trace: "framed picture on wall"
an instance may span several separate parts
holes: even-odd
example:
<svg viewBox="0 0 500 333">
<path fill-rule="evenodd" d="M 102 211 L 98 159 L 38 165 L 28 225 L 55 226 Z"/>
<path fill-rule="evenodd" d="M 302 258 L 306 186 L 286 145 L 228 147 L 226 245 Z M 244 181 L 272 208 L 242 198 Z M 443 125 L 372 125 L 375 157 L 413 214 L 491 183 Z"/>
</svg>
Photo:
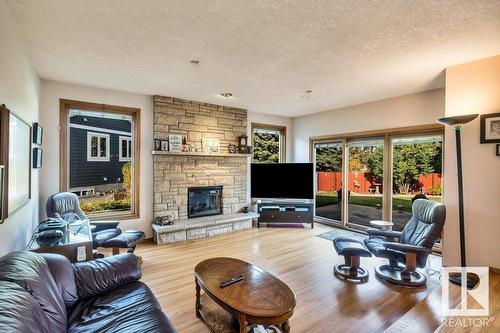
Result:
<svg viewBox="0 0 500 333">
<path fill-rule="evenodd" d="M 36 123 L 33 123 L 33 144 L 37 144 L 40 145 L 42 144 L 43 134 L 43 128 L 38 122 L 34 122 Z"/>
<path fill-rule="evenodd" d="M 12 214 L 28 203 L 31 197 L 31 159 L 32 155 L 31 146 L 31 126 L 15 114 L 2 105 L 0 111 L 0 146 L 1 144 L 0 164 L 4 166 L 3 178 L 2 197 L 3 205 L 2 209 L 3 219 L 5 219 Z"/>
<path fill-rule="evenodd" d="M 32 158 L 33 164 L 33 168 L 41 168 L 42 166 L 42 149 L 38 147 L 34 147 L 36 148 L 33 148 L 33 154 Z"/>
<path fill-rule="evenodd" d="M 481 115 L 480 120 L 480 143 L 500 143 L 500 111 L 499 113 L 485 114 Z"/>
<path fill-rule="evenodd" d="M 4 219 L 4 190 L 3 192 L 4 186 L 4 166 L 2 165 L 0 165 L 0 223 L 3 223 Z"/>
<path fill-rule="evenodd" d="M 496 147 L 496 156 L 500 156 L 500 144 L 497 144 Z"/>
</svg>

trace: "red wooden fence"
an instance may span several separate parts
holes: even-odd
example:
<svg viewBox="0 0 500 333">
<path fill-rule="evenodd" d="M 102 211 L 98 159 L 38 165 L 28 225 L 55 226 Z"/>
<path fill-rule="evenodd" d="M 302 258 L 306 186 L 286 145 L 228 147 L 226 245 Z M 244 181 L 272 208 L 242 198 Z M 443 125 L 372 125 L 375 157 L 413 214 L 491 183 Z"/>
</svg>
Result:
<svg viewBox="0 0 500 333">
<path fill-rule="evenodd" d="M 373 193 L 382 193 L 382 184 L 375 182 L 371 173 L 357 172 L 349 172 L 348 179 L 349 190 L 353 192 L 366 194 Z M 317 177 L 318 191 L 333 192 L 340 190 L 342 186 L 342 173 L 338 172 L 317 172 Z M 441 182 L 441 174 L 437 173 L 432 173 L 430 174 L 419 176 L 419 184 L 418 188 L 411 189 L 413 193 L 421 193 L 423 188 L 425 188 L 425 193 L 429 193 L 431 188 L 434 187 L 440 186 Z"/>
</svg>

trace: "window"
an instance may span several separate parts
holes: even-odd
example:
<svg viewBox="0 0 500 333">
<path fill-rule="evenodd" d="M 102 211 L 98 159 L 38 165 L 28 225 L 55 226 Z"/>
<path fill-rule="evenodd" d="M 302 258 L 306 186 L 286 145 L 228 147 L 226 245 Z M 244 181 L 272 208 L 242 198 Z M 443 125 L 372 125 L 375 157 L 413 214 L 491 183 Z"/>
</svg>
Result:
<svg viewBox="0 0 500 333">
<path fill-rule="evenodd" d="M 66 124 L 61 126 L 60 139 L 60 192 L 74 192 L 79 196 L 81 209 L 91 218 L 95 220 L 110 219 L 122 220 L 139 218 L 139 189 L 140 159 L 134 158 L 135 154 L 140 154 L 139 147 L 140 109 L 60 99 L 60 124 Z"/>
<path fill-rule="evenodd" d="M 252 123 L 253 158 L 253 163 L 281 163 L 285 162 L 285 144 L 286 128 L 287 127 Z"/>
<path fill-rule="evenodd" d="M 119 161 L 122 162 L 126 162 L 131 161 L 132 153 L 132 141 L 130 137 L 120 136 L 119 137 Z"/>
<path fill-rule="evenodd" d="M 108 134 L 97 133 L 91 132 L 87 132 L 87 161 L 97 161 L 110 162 L 110 153 L 109 155 L 110 149 L 110 135 Z"/>
</svg>

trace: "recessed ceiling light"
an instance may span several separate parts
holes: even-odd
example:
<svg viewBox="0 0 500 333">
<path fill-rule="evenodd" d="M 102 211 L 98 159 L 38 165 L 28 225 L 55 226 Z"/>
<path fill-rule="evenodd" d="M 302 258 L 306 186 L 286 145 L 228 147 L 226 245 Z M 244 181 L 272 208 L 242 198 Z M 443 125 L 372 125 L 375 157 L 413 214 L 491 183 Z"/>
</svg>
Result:
<svg viewBox="0 0 500 333">
<path fill-rule="evenodd" d="M 232 97 L 232 93 L 226 92 L 222 92 L 224 93 L 220 93 L 220 95 L 226 98 L 228 98 Z"/>
</svg>

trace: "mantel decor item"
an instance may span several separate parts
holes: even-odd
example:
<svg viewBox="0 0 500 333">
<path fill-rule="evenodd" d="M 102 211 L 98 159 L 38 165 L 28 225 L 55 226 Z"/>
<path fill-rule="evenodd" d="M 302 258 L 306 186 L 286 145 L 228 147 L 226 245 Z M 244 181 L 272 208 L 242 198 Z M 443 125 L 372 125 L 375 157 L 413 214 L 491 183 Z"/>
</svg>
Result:
<svg viewBox="0 0 500 333">
<path fill-rule="evenodd" d="M 161 140 L 159 139 L 155 139 L 154 142 L 154 149 L 157 150 L 161 150 Z"/>
<path fill-rule="evenodd" d="M 220 149 L 220 140 L 217 138 L 203 138 L 202 141 L 203 152 L 208 153 L 218 153 Z"/>
<path fill-rule="evenodd" d="M 169 137 L 168 142 L 169 140 L 169 150 L 172 152 L 182 152 L 183 135 L 179 134 L 170 134 Z"/>
<path fill-rule="evenodd" d="M 241 153 L 245 154 L 248 153 L 248 148 L 247 150 L 248 142 L 248 138 L 246 134 L 244 133 L 239 136 L 238 137 L 238 152 Z"/>
<path fill-rule="evenodd" d="M 499 113 L 485 114 L 481 115 L 480 120 L 480 143 L 500 143 L 500 111 Z"/>
<path fill-rule="evenodd" d="M 453 284 L 462 285 L 462 274 L 465 274 L 466 260 L 465 235 L 464 209 L 463 196 L 463 182 L 462 169 L 461 146 L 461 131 L 463 125 L 472 121 L 477 118 L 480 114 L 469 114 L 471 115 L 453 116 L 438 119 L 438 122 L 443 124 L 454 127 L 456 140 L 457 168 L 458 194 L 459 222 L 460 241 L 461 267 L 465 270 L 460 273 L 450 273 L 449 279 Z M 466 283 L 468 288 L 473 288 L 479 281 L 479 277 L 474 274 L 467 274 Z"/>
<path fill-rule="evenodd" d="M 167 140 L 160 140 L 160 149 L 158 150 L 167 151 L 169 150 L 169 141 Z"/>
<path fill-rule="evenodd" d="M 228 147 L 228 151 L 230 154 L 234 154 L 238 151 L 236 151 L 236 146 L 232 144 L 229 144 Z"/>
<path fill-rule="evenodd" d="M 34 122 L 36 123 L 33 123 L 32 132 L 33 130 L 33 141 L 32 139 L 33 144 L 37 144 L 40 145 L 42 144 L 43 136 L 43 128 L 38 122 Z"/>
</svg>

